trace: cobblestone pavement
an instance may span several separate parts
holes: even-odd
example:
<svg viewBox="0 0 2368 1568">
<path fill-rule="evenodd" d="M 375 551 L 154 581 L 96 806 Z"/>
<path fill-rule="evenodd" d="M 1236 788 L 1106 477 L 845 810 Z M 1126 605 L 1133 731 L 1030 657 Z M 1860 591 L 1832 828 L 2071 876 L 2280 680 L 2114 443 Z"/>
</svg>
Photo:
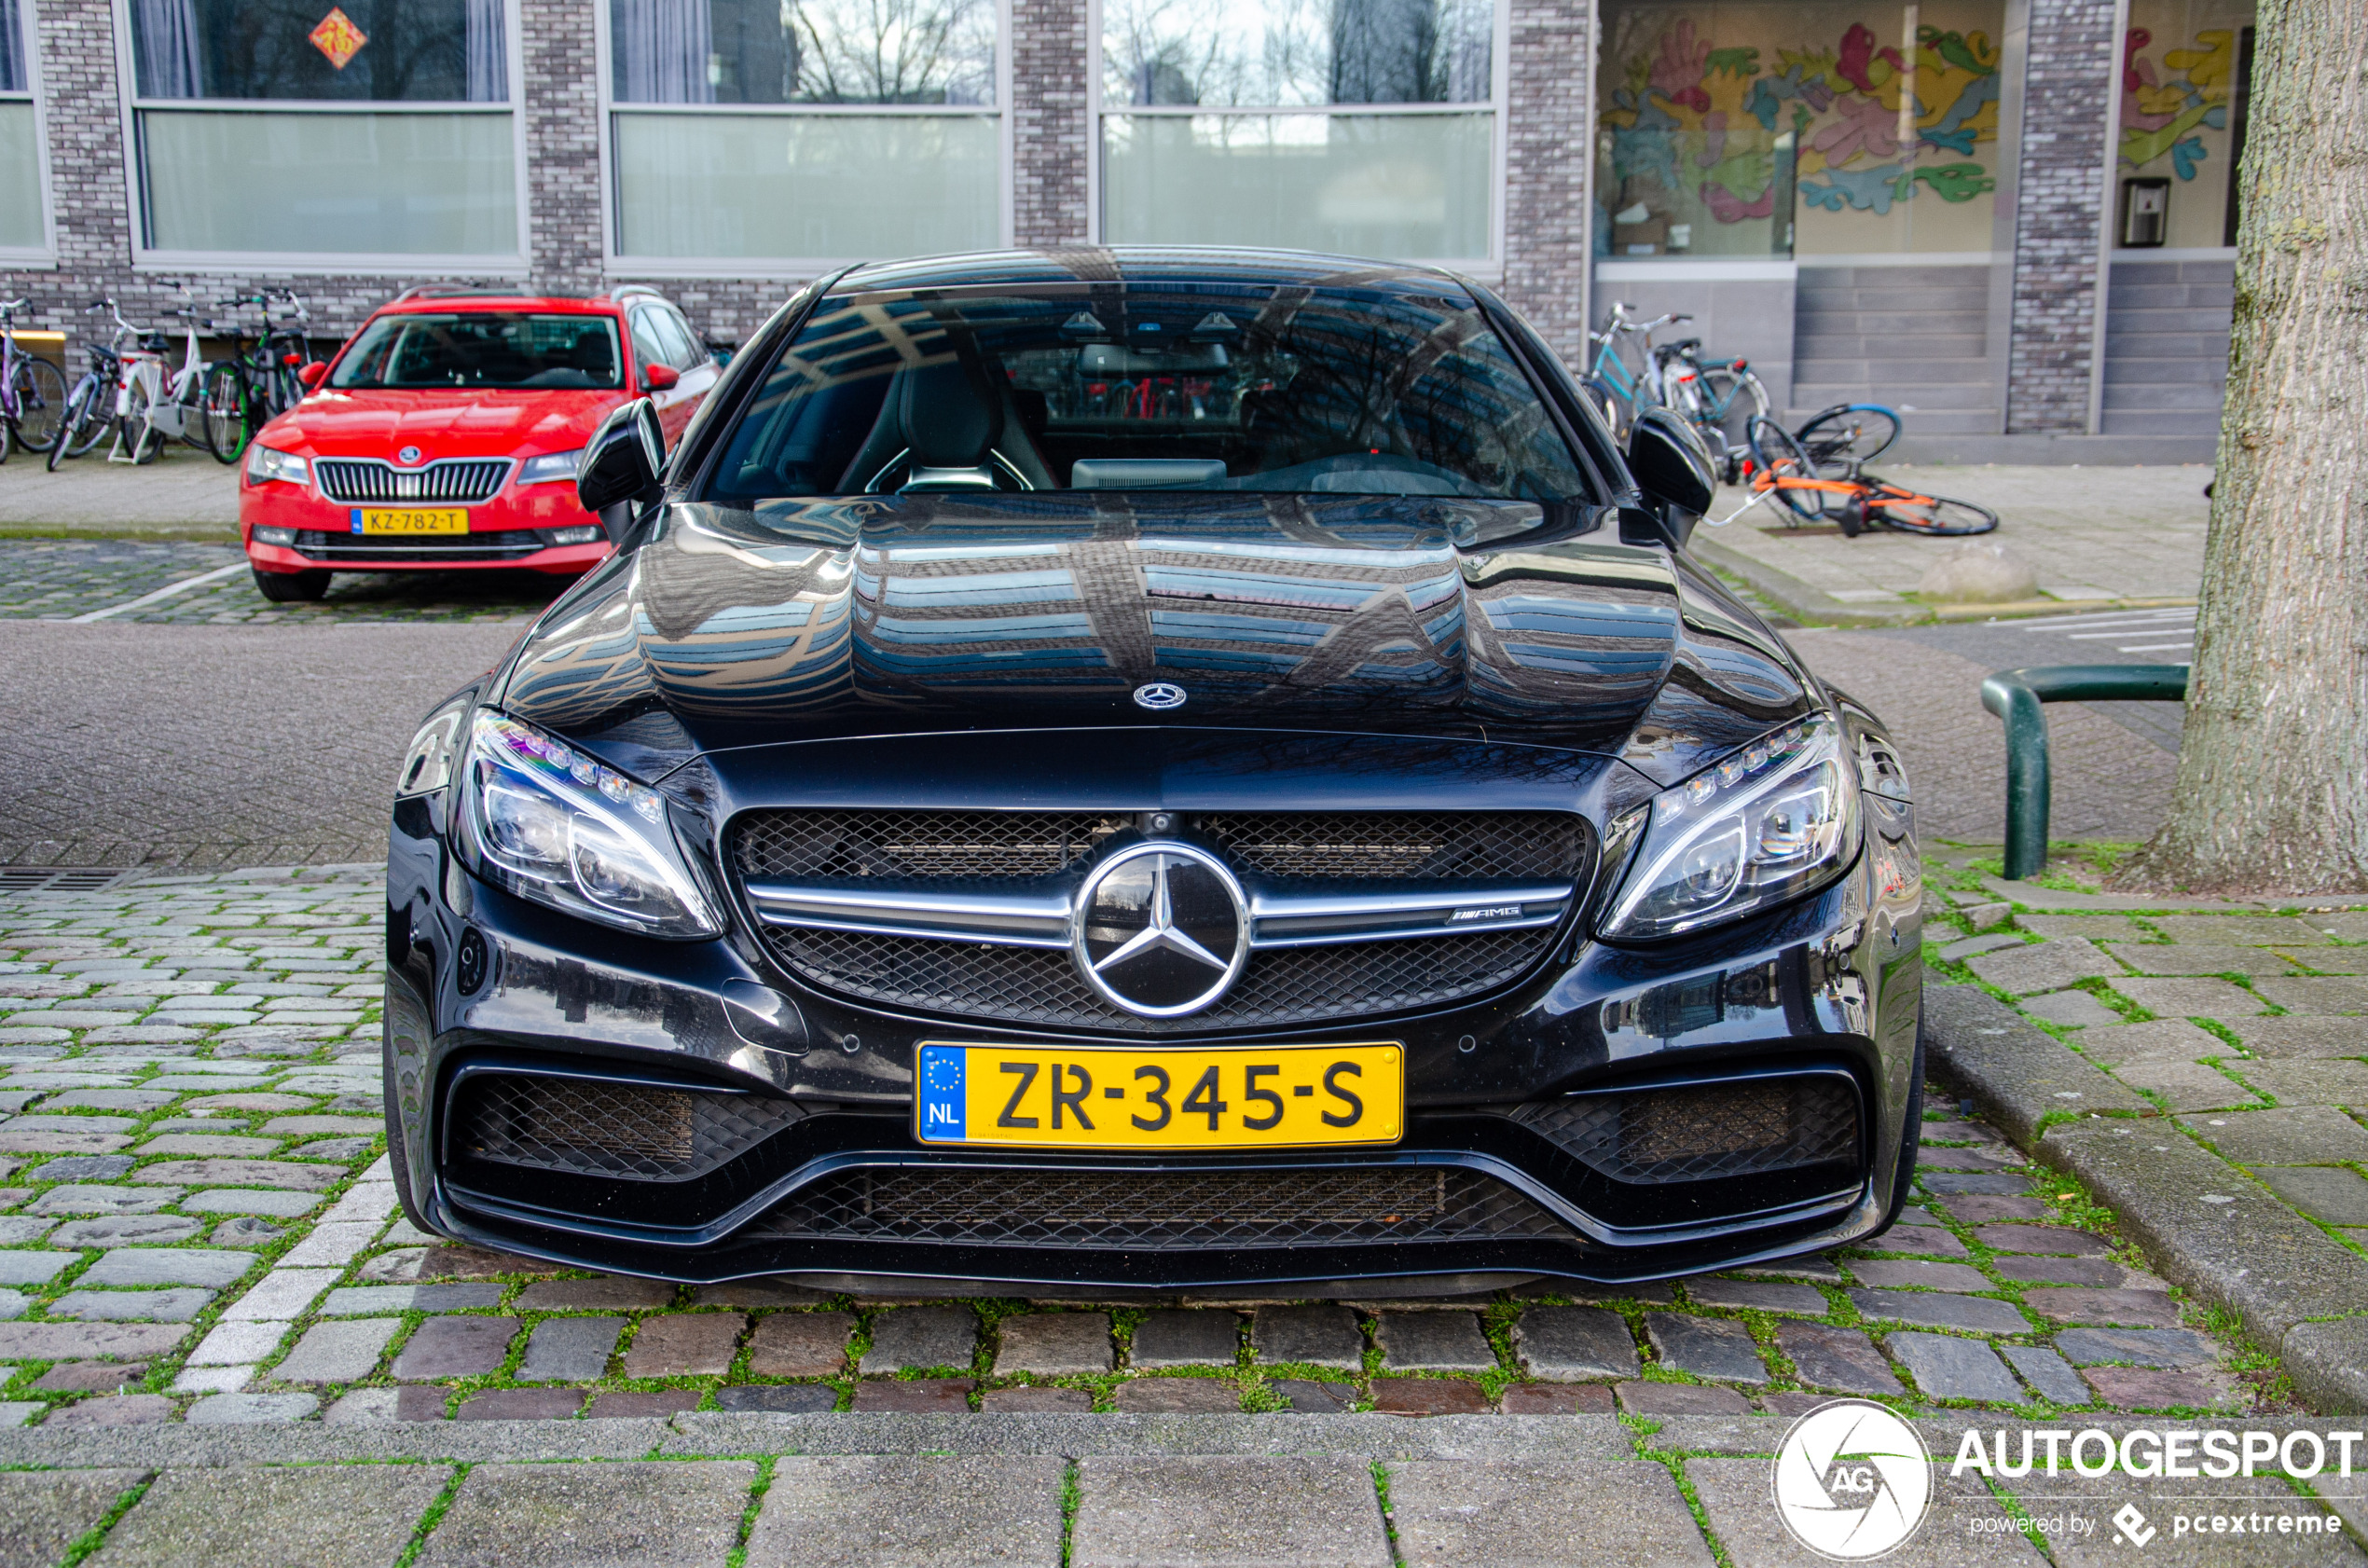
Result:
<svg viewBox="0 0 2368 1568">
<path fill-rule="evenodd" d="M 280 605 L 263 598 L 243 566 L 244 553 L 235 544 L 114 540 L 73 541 L 0 540 L 0 618 L 67 621 L 82 618 L 174 624 L 349 624 L 393 621 L 475 621 L 521 626 L 566 587 L 571 579 L 523 571 L 337 573 L 324 600 Z"/>
<path fill-rule="evenodd" d="M 2066 601 L 2194 597 L 2200 582 L 2209 502 L 2200 492 L 2212 473 L 2208 466 L 2086 468 L 2032 467 L 1889 468 L 1879 462 L 1876 471 L 1931 492 L 1973 501 L 2000 514 L 2001 526 L 1989 538 L 2034 566 L 2042 593 Z M 1724 528 L 1701 530 L 1701 536 L 1776 569 L 1846 603 L 1897 605 L 1915 591 L 1926 569 L 1955 543 L 1881 529 L 1850 539 L 1834 528 L 1787 528 L 1773 502 L 1764 502 Z M 1726 516 L 1747 500 L 1746 492 L 1728 487 L 1711 516 Z"/>
<path fill-rule="evenodd" d="M 2111 1219 L 2025 1168 L 2021 1155 L 1982 1123 L 1934 1109 L 1917 1204 L 1876 1251 L 1622 1290 L 1556 1285 L 1448 1301 L 863 1300 L 763 1281 L 698 1288 L 578 1273 L 428 1238 L 396 1218 L 379 1119 L 379 880 L 370 870 L 151 880 L 100 892 L 21 894 L 0 906 L 0 1024 L 6 1214 L 0 1359 L 18 1366 L 2 1396 L 20 1422 L 370 1422 L 765 1410 L 1590 1411 L 1659 1415 L 1798 1410 L 1829 1390 L 1875 1396 L 1913 1410 L 1967 1400 L 2038 1413 L 2064 1406 L 2190 1410 L 2249 1407 L 2270 1391 L 2114 1239 Z"/>
<path fill-rule="evenodd" d="M 0 794 L 0 865 L 182 866 L 383 861 L 391 782 L 418 721 L 439 698 L 496 661 L 516 632 L 508 626 L 301 626 L 290 627 L 62 626 L 0 619 L 0 731 L 9 737 L 8 789 Z"/>
</svg>

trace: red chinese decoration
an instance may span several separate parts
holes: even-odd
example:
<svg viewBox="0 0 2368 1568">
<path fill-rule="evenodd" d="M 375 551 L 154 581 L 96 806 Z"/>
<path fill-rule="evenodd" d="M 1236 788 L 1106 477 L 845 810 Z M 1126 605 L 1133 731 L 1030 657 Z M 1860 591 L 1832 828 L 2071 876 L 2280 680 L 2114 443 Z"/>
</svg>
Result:
<svg viewBox="0 0 2368 1568">
<path fill-rule="evenodd" d="M 309 41 L 324 54 L 335 68 L 341 71 L 367 42 L 367 35 L 339 8 L 334 7 L 308 35 Z"/>
</svg>

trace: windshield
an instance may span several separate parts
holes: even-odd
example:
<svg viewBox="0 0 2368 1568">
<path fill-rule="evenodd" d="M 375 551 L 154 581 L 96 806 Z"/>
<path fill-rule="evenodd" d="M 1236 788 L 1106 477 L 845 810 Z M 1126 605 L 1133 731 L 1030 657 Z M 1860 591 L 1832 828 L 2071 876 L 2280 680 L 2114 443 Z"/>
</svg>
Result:
<svg viewBox="0 0 2368 1568">
<path fill-rule="evenodd" d="M 905 491 L 1091 489 L 1323 492 L 1551 501 L 1587 498 L 1582 474 L 1528 378 L 1469 299 L 1370 288 L 1249 287 L 1230 283 L 964 290 L 836 295 L 823 300 L 776 364 L 728 442 L 704 499 L 749 508 L 765 500 Z"/>
<path fill-rule="evenodd" d="M 620 386 L 615 327 L 611 318 L 591 315 L 470 312 L 447 314 L 407 313 L 380 316 L 371 321 L 338 364 L 330 385 L 351 389 L 456 387 L 536 389 L 613 389 Z"/>
</svg>

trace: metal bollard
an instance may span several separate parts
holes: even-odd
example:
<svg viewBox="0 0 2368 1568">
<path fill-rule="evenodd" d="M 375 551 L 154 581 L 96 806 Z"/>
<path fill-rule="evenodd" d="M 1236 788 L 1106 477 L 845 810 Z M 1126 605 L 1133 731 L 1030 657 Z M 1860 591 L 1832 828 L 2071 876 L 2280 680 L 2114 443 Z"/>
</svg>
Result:
<svg viewBox="0 0 2368 1568">
<path fill-rule="evenodd" d="M 1980 689 L 1984 708 L 2003 720 L 2007 752 L 2006 838 L 2003 873 L 2006 880 L 2023 880 L 2044 868 L 2046 857 L 2050 806 L 2048 734 L 2042 705 L 2053 701 L 2134 700 L 2184 700 L 2190 666 L 2141 664 L 2036 667 L 2002 671 L 1987 679 Z"/>
</svg>

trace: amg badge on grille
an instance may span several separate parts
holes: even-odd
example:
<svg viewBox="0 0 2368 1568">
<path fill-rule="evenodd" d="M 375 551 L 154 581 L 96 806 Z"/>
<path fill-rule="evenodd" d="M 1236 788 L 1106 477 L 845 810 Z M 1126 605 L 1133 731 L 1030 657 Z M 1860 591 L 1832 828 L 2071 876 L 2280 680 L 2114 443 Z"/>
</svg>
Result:
<svg viewBox="0 0 2368 1568">
<path fill-rule="evenodd" d="M 1181 686 L 1168 682 L 1152 682 L 1137 687 L 1133 694 L 1133 700 L 1143 708 L 1157 711 L 1172 710 L 1184 705 L 1188 697 L 1187 692 Z"/>
</svg>

